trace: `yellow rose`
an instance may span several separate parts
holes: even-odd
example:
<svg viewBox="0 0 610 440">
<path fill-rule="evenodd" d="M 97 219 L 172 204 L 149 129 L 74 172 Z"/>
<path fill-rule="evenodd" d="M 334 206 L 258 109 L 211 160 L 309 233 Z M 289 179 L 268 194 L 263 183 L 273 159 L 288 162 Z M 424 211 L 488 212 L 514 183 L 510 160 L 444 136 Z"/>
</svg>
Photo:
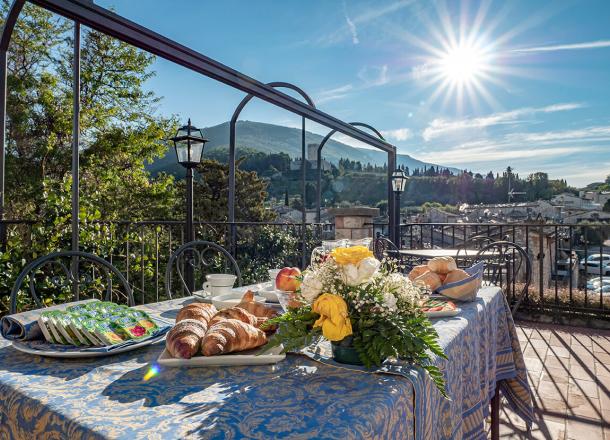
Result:
<svg viewBox="0 0 610 440">
<path fill-rule="evenodd" d="M 343 265 L 351 264 L 356 265 L 362 260 L 366 258 L 373 257 L 373 252 L 364 246 L 355 246 L 351 247 L 342 247 L 336 248 L 331 251 L 331 256 L 338 264 Z"/>
<path fill-rule="evenodd" d="M 321 317 L 314 323 L 314 328 L 321 327 L 323 336 L 330 341 L 339 341 L 352 334 L 352 329 L 351 322 L 348 315 L 347 306 L 346 302 L 340 296 L 332 294 L 326 293 L 319 296 L 313 304 L 311 309 Z"/>
</svg>

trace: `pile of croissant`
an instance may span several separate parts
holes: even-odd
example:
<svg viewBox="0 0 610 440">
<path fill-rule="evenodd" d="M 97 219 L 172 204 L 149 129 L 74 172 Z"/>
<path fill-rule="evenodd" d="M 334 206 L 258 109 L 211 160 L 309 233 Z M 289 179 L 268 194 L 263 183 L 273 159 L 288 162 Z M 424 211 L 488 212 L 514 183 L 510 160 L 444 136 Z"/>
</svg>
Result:
<svg viewBox="0 0 610 440">
<path fill-rule="evenodd" d="M 212 356 L 251 349 L 267 344 L 267 335 L 265 331 L 272 332 L 275 328 L 268 326 L 264 326 L 265 330 L 261 328 L 267 320 L 278 315 L 275 311 L 255 301 L 253 292 L 248 291 L 237 306 L 219 311 L 212 304 L 200 303 L 193 303 L 181 308 L 176 318 L 176 324 L 169 332 L 166 339 L 166 347 L 169 353 L 175 358 L 189 359 L 200 353 L 205 356 Z"/>
</svg>

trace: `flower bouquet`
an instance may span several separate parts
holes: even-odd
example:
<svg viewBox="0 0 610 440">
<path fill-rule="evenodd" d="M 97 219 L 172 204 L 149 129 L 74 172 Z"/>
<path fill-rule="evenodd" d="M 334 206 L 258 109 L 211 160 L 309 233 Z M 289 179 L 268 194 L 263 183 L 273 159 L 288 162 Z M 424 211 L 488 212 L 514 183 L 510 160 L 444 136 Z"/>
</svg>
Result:
<svg viewBox="0 0 610 440">
<path fill-rule="evenodd" d="M 438 334 L 427 318 L 418 308 L 421 290 L 402 274 L 389 262 L 382 263 L 373 257 L 373 253 L 364 246 L 334 248 L 328 255 L 319 257 L 301 276 L 301 284 L 296 293 L 297 307 L 289 307 L 286 313 L 269 321 L 269 325 L 278 325 L 278 330 L 271 340 L 272 345 L 284 345 L 284 351 L 295 351 L 311 344 L 323 337 L 332 342 L 334 360 L 338 362 L 361 364 L 368 368 L 379 366 L 388 358 L 395 358 L 425 369 L 442 394 L 446 396 L 444 379 L 441 371 L 430 362 L 432 354 L 446 358 L 438 340 Z"/>
</svg>

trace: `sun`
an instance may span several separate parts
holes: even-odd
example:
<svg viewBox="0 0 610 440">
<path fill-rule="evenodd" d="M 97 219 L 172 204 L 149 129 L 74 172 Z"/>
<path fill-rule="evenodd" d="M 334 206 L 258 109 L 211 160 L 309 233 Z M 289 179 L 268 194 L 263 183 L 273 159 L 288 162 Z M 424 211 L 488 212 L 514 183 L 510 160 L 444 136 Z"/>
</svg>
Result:
<svg viewBox="0 0 610 440">
<path fill-rule="evenodd" d="M 485 53 L 481 50 L 473 45 L 468 45 L 464 44 L 451 48 L 441 56 L 438 62 L 440 73 L 451 83 L 455 86 L 463 86 L 473 84 L 483 76 L 488 66 Z"/>
</svg>

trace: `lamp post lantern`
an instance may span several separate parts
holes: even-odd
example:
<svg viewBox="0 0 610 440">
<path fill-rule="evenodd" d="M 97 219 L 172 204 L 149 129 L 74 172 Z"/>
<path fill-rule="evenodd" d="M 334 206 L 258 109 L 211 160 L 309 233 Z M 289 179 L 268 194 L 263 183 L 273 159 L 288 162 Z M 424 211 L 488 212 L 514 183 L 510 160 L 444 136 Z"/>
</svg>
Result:
<svg viewBox="0 0 610 440">
<path fill-rule="evenodd" d="M 401 193 L 405 190 L 408 178 L 404 171 L 398 169 L 393 172 L 391 182 L 392 180 L 392 188 L 395 195 L 396 209 L 395 207 L 394 213 L 396 217 L 395 226 L 396 224 L 395 233 L 395 237 L 393 237 L 394 243 L 401 249 L 400 224 L 400 197 Z"/>
<path fill-rule="evenodd" d="M 193 214 L 193 169 L 200 164 L 202 157 L 204 146 L 207 141 L 203 135 L 203 131 L 191 125 L 191 121 L 189 117 L 188 124 L 179 128 L 176 134 L 171 140 L 173 142 L 178 163 L 186 168 L 186 242 L 194 241 Z M 194 285 L 193 274 L 191 265 L 187 265 L 185 273 L 187 286 L 193 291 Z"/>
</svg>

